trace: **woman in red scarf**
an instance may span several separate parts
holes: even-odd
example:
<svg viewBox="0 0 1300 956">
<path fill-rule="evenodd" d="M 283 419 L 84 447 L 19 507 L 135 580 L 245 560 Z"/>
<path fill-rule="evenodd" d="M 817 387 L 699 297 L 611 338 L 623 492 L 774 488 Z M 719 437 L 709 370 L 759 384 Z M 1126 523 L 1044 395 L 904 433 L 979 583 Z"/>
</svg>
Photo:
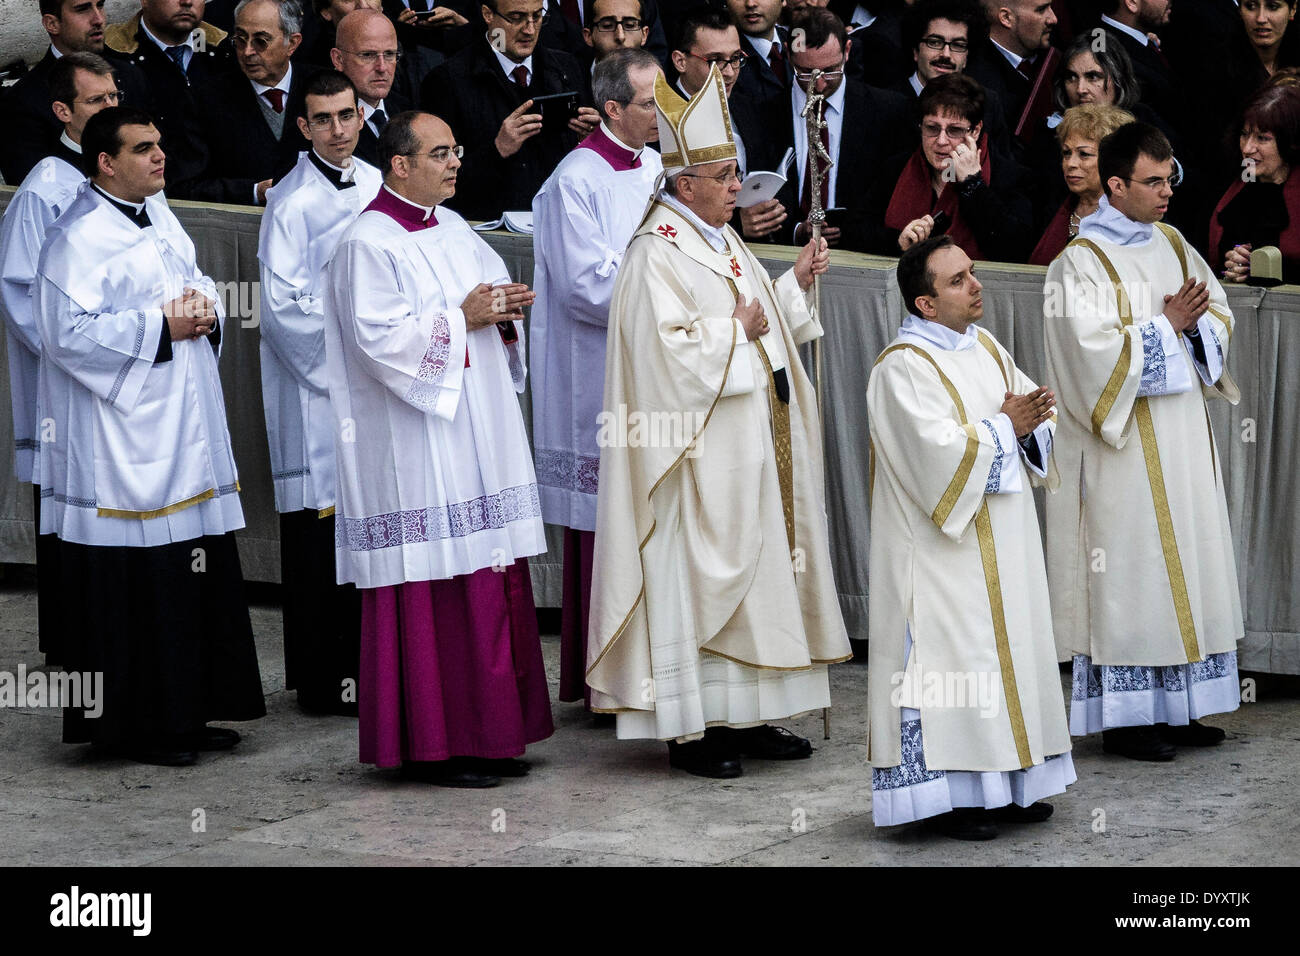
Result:
<svg viewBox="0 0 1300 956">
<path fill-rule="evenodd" d="M 1131 113 L 1113 106 L 1083 105 L 1069 108 L 1055 131 L 1060 146 L 1061 168 L 1069 194 L 1047 227 L 1029 259 L 1030 264 L 1048 265 L 1077 233 L 1080 221 L 1097 210 L 1103 191 L 1099 176 L 1097 160 L 1100 140 L 1135 119 Z"/>
<path fill-rule="evenodd" d="M 983 129 L 985 94 L 978 82 L 963 74 L 952 73 L 929 81 L 918 98 L 922 144 L 915 152 L 895 160 L 896 177 L 882 177 L 882 187 L 872 192 L 876 215 L 883 215 L 886 239 L 894 241 L 892 248 L 882 247 L 879 253 L 895 255 L 934 233 L 944 232 L 974 260 L 1024 261 L 1033 216 L 1026 191 L 1020 188 L 1023 170 L 991 153 Z M 935 216 L 945 212 L 949 224 L 945 230 L 935 230 Z"/>
</svg>

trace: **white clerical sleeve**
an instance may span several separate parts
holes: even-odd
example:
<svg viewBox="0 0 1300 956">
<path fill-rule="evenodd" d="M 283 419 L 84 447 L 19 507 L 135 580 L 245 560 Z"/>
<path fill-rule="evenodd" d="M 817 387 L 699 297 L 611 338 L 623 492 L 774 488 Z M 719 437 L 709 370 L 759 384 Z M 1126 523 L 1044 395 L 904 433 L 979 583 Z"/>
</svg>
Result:
<svg viewBox="0 0 1300 956">
<path fill-rule="evenodd" d="M 1011 420 L 1005 413 L 1000 413 L 990 419 L 982 419 L 980 423 L 991 437 L 995 447 L 995 454 L 986 479 L 985 494 L 1013 494 L 1022 492 L 1023 486 L 1017 452 L 1019 447 Z"/>
<path fill-rule="evenodd" d="M 608 324 L 609 306 L 615 279 L 627 245 L 612 244 L 591 206 L 591 192 L 577 190 L 569 180 L 563 179 L 556 184 L 557 188 L 540 194 L 533 221 L 538 224 L 535 243 L 544 247 L 552 285 L 562 288 L 568 317 L 602 327 Z"/>
<path fill-rule="evenodd" d="M 1121 323 L 1116 291 L 1097 255 L 1087 245 L 1070 245 L 1049 267 L 1046 280 L 1044 333 L 1049 365 L 1057 379 L 1051 383 L 1066 410 L 1080 425 L 1114 448 L 1122 448 L 1128 440 L 1133 409 L 1141 382 L 1145 355 L 1140 325 Z"/>
<path fill-rule="evenodd" d="M 340 246 L 330 271 L 331 296 L 339 315 L 344 335 L 354 337 L 361 359 L 372 376 L 400 398 L 417 409 L 450 420 L 454 418 L 462 390 L 466 344 L 466 326 L 463 312 L 458 308 L 421 315 L 412 314 L 401 289 L 395 262 L 383 251 L 363 241 L 350 241 Z"/>
<path fill-rule="evenodd" d="M 1227 356 L 1234 325 L 1234 321 L 1223 286 L 1205 259 L 1185 242 L 1166 233 L 1166 237 L 1185 258 L 1187 277 L 1206 284 L 1209 297 L 1208 311 L 1199 318 L 1196 329 L 1185 331 L 1182 341 L 1191 357 L 1201 382 L 1220 396 L 1235 404 L 1240 398 L 1239 390 L 1226 368 Z"/>
<path fill-rule="evenodd" d="M 1137 396 L 1156 396 L 1177 394 L 1192 390 L 1193 382 L 1183 355 L 1183 343 L 1166 317 L 1162 314 L 1150 321 L 1141 323 L 1138 327 L 1142 342 L 1143 354 L 1143 365 Z"/>
<path fill-rule="evenodd" d="M 1216 322 L 1208 311 L 1198 322 L 1196 329 L 1185 332 L 1186 343 L 1199 377 L 1205 386 L 1214 386 L 1221 378 L 1224 368 L 1224 350 L 1222 342 L 1214 327 Z"/>
<path fill-rule="evenodd" d="M 0 305 L 9 322 L 9 327 L 30 351 L 39 355 L 42 346 L 33 315 L 33 294 L 37 260 L 47 229 L 55 217 L 53 209 L 32 190 L 16 193 L 6 210 L 0 230 Z"/>
<path fill-rule="evenodd" d="M 293 280 L 282 277 L 265 264 L 260 263 L 261 298 L 260 335 L 290 372 L 298 385 L 321 395 L 328 395 L 325 367 L 325 350 L 322 300 L 300 280 Z"/>
<path fill-rule="evenodd" d="M 1055 421 L 1049 421 L 1039 424 L 1026 440 L 1018 443 L 1021 458 L 1034 475 L 1045 479 L 1049 477 L 1048 467 L 1051 460 L 1054 440 Z"/>
<path fill-rule="evenodd" d="M 879 467 L 889 468 L 912 501 L 950 539 L 961 540 L 983 502 L 999 449 L 991 431 L 978 422 L 963 424 L 934 364 L 919 348 L 903 347 L 881 358 L 870 376 L 868 387 L 868 413 L 872 440 Z M 1015 461 L 1015 455 L 1004 445 L 1001 453 Z"/>
<path fill-rule="evenodd" d="M 792 267 L 779 277 L 773 285 L 776 301 L 786 317 L 792 337 L 798 346 L 824 335 L 818 317 L 812 312 L 812 286 L 806 293 L 800 288 Z"/>
<path fill-rule="evenodd" d="M 46 355 L 82 385 L 105 401 L 126 412 L 133 409 L 157 352 L 165 318 L 161 308 L 96 313 L 86 312 L 43 275 L 37 277 L 33 305 L 33 312 Z"/>
</svg>

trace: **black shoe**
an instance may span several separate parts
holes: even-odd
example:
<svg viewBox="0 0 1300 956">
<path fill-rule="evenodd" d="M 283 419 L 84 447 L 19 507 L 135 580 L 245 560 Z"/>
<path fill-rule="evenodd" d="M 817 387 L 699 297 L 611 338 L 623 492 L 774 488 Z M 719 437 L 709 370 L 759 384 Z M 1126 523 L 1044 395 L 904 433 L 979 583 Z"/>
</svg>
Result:
<svg viewBox="0 0 1300 956">
<path fill-rule="evenodd" d="M 242 739 L 236 731 L 205 726 L 190 736 L 189 741 L 191 747 L 198 751 L 217 751 L 233 749 Z"/>
<path fill-rule="evenodd" d="M 980 808 L 959 808 L 925 820 L 926 827 L 951 838 L 966 841 L 987 841 L 997 837 L 998 829 L 990 811 Z"/>
<path fill-rule="evenodd" d="M 120 755 L 136 762 L 159 766 L 179 767 L 192 765 L 197 762 L 198 754 L 194 749 L 183 749 L 178 745 L 173 749 L 172 745 L 165 745 L 158 747 L 151 747 L 135 748 L 123 751 Z"/>
<path fill-rule="evenodd" d="M 740 777 L 743 771 L 738 755 L 713 745 L 712 741 L 698 740 L 682 744 L 672 741 L 668 742 L 670 766 L 684 770 L 695 775 L 717 779 L 727 779 Z"/>
<path fill-rule="evenodd" d="M 1226 737 L 1226 733 L 1223 729 L 1205 725 L 1200 723 L 1196 720 L 1191 720 L 1189 724 L 1180 726 L 1160 725 L 1160 730 L 1162 738 L 1171 745 L 1196 747 L 1215 746 L 1223 742 Z"/>
<path fill-rule="evenodd" d="M 497 759 L 483 758 L 476 758 L 479 768 L 486 774 L 504 778 L 509 777 L 515 778 L 527 776 L 532 766 L 527 761 L 516 758 L 501 758 Z"/>
<path fill-rule="evenodd" d="M 1103 752 L 1142 761 L 1165 762 L 1173 760 L 1176 754 L 1176 748 L 1166 741 L 1158 729 L 1152 726 L 1138 726 L 1103 730 Z"/>
<path fill-rule="evenodd" d="M 802 759 L 811 756 L 813 749 L 809 740 L 798 736 L 783 728 L 765 725 L 742 729 L 724 728 L 711 728 L 710 731 L 725 731 L 725 735 L 738 754 L 757 759 L 784 760 Z"/>
<path fill-rule="evenodd" d="M 1036 802 L 1028 806 L 1020 806 L 1014 803 L 991 810 L 992 817 L 997 823 L 1034 823 L 1043 822 L 1050 818 L 1054 810 L 1052 805 L 1042 802 Z"/>
<path fill-rule="evenodd" d="M 457 757 L 442 761 L 404 761 L 400 771 L 406 779 L 445 787 L 464 788 L 488 788 L 497 786 L 500 782 L 499 777 L 482 771 L 472 758 Z"/>
</svg>

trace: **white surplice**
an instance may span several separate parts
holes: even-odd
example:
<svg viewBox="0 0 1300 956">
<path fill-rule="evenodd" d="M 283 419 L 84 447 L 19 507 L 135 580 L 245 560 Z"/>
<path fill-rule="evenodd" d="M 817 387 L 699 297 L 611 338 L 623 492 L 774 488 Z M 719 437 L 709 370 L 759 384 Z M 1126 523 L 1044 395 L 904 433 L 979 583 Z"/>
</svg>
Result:
<svg viewBox="0 0 1300 956">
<path fill-rule="evenodd" d="M 1225 367 L 1233 322 L 1223 289 L 1202 257 L 1172 227 L 1133 222 L 1103 199 L 1100 210 L 1081 223 L 1080 234 L 1048 269 L 1045 335 L 1048 380 L 1061 398 L 1061 491 L 1047 502 L 1048 569 L 1053 586 L 1053 610 L 1060 660 L 1076 658 L 1072 731 L 1079 733 L 1135 724 L 1178 723 L 1237 707 L 1235 649 L 1244 629 L 1220 463 L 1205 399 L 1219 397 L 1235 403 L 1240 393 Z M 1207 283 L 1211 301 L 1193 336 L 1175 333 L 1163 314 L 1163 296 L 1177 291 L 1188 276 Z"/>
<path fill-rule="evenodd" d="M 339 189 L 313 161 L 309 152 L 303 152 L 294 168 L 267 193 L 267 204 L 260 231 L 258 253 L 261 280 L 260 351 L 263 399 L 277 512 L 287 513 L 305 509 L 324 510 L 335 504 L 334 422 L 326 380 L 323 320 L 324 269 L 346 229 L 377 193 L 383 179 L 377 169 L 354 156 L 348 175 L 351 186 Z"/>
<path fill-rule="evenodd" d="M 657 152 L 643 148 L 638 155 L 640 166 L 629 168 L 633 152 L 606 135 L 603 126 L 587 141 L 596 140 L 598 148 L 577 148 L 565 157 L 534 198 L 534 288 L 538 298 L 530 316 L 534 456 L 545 521 L 584 532 L 595 530 L 599 457 L 597 420 L 602 408 L 606 337 L 610 298 L 627 243 L 640 223 L 663 165 Z"/>
<path fill-rule="evenodd" d="M 190 287 L 216 301 L 218 316 L 225 316 L 214 282 L 197 268 L 194 245 L 159 192 L 143 203 L 152 224 L 142 230 L 95 189 L 88 186 L 50 228 L 38 263 L 33 310 L 42 341 L 39 407 L 50 425 L 50 440 L 40 442 L 39 478 L 42 489 L 41 532 L 86 545 L 149 547 L 237 529 L 244 525 L 215 352 L 209 339 L 171 341 L 171 360 L 155 363 L 165 320 L 161 306 Z"/>
<path fill-rule="evenodd" d="M 38 441 L 39 421 L 37 397 L 40 338 L 33 315 L 32 297 L 38 257 L 49 227 L 72 201 L 87 179 L 79 169 L 58 156 L 48 156 L 34 167 L 11 198 L 0 224 L 0 312 L 5 320 L 15 449 L 15 472 L 19 481 L 32 482 Z"/>
<path fill-rule="evenodd" d="M 504 262 L 453 210 L 437 208 L 436 224 L 426 229 L 410 221 L 411 209 L 433 221 L 433 210 L 415 206 L 383 187 L 375 201 L 348 229 L 327 269 L 326 325 L 327 379 L 335 415 L 339 492 L 336 507 L 338 579 L 365 588 L 450 578 L 491 566 L 502 567 L 546 549 L 532 458 L 517 395 L 524 388 L 525 364 L 522 322 L 512 323 L 518 339 L 507 346 L 497 325 L 468 332 L 460 305 L 475 285 L 511 282 Z"/>
<path fill-rule="evenodd" d="M 988 807 L 1027 803 L 1061 791 L 1074 780 L 1064 706 L 1057 676 L 1046 576 L 1031 483 L 1055 484 L 1057 477 L 1052 458 L 1054 422 L 1041 423 L 1026 446 L 1019 445 L 1009 418 L 1000 410 L 1006 390 L 1022 395 L 1036 388 L 991 335 L 972 325 L 964 335 L 911 315 L 872 369 L 867 392 L 872 435 L 871 502 L 871 633 L 869 673 L 869 758 L 873 767 L 873 821 L 880 826 L 893 825 L 967 806 Z"/>
</svg>

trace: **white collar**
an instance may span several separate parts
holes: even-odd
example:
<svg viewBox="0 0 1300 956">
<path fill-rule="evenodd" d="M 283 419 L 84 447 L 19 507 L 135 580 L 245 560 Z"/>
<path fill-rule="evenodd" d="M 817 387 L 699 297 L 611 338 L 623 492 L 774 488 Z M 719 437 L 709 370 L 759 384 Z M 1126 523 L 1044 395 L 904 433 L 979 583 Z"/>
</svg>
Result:
<svg viewBox="0 0 1300 956">
<path fill-rule="evenodd" d="M 149 29 L 142 16 L 141 18 L 140 25 L 147 37 L 165 52 L 170 49 L 172 45 L 165 42 L 154 35 Z M 194 33 L 192 32 L 177 46 L 187 46 L 194 52 Z"/>
<path fill-rule="evenodd" d="M 434 213 L 437 207 L 427 207 L 412 201 L 391 190 L 385 182 L 381 187 L 395 198 L 408 205 L 420 210 L 424 213 L 423 220 L 427 222 Z"/>
<path fill-rule="evenodd" d="M 1132 246 L 1143 245 L 1150 241 L 1154 234 L 1154 224 L 1138 222 L 1130 219 L 1109 203 L 1108 197 L 1103 194 L 1099 201 L 1099 207 L 1097 211 L 1081 220 L 1078 234 L 1080 238 L 1091 239 L 1100 239 L 1122 246 Z"/>
<path fill-rule="evenodd" d="M 774 26 L 770 37 L 765 38 L 761 38 L 750 36 L 748 37 L 757 54 L 766 61 L 770 54 L 770 49 L 775 45 L 779 49 L 783 49 L 779 34 Z"/>
<path fill-rule="evenodd" d="M 493 45 L 489 36 L 489 45 L 509 81 L 514 82 L 512 73 L 518 66 L 523 66 L 527 69 L 529 83 L 533 78 L 533 67 L 532 62 L 533 58 L 531 54 L 522 61 L 517 63 L 506 56 Z"/>
<path fill-rule="evenodd" d="M 363 122 L 370 122 L 370 118 L 377 111 L 385 110 L 384 104 L 384 100 L 381 99 L 375 106 L 371 106 L 368 102 L 358 96 L 358 102 L 361 107 Z M 387 116 L 386 110 L 385 115 Z"/>
<path fill-rule="evenodd" d="M 348 157 L 348 164 L 345 166 L 338 166 L 326 160 L 312 147 L 311 153 L 320 163 L 340 173 L 342 182 L 352 182 L 356 173 L 356 166 L 351 156 Z"/>
<path fill-rule="evenodd" d="M 684 204 L 665 190 L 661 190 L 660 199 L 673 209 L 681 214 L 701 232 L 710 246 L 720 253 L 726 251 L 729 247 L 723 229 L 711 226 L 705 222 Z"/>
<path fill-rule="evenodd" d="M 290 63 L 285 73 L 279 82 L 273 86 L 268 86 L 250 79 L 249 81 L 253 87 L 256 94 L 260 97 L 268 91 L 274 89 L 279 89 L 285 93 L 285 99 L 287 100 L 290 89 L 292 72 L 292 64 Z"/>
<path fill-rule="evenodd" d="M 54 59 L 59 59 L 65 55 L 59 51 L 51 41 L 49 50 Z"/>
<path fill-rule="evenodd" d="M 1008 50 L 990 37 L 990 41 L 995 47 L 1007 60 L 1013 68 L 1018 69 L 1022 61 L 1027 58 L 1018 55 Z"/>
<path fill-rule="evenodd" d="M 80 156 L 83 151 L 81 145 L 72 141 L 68 135 L 65 127 L 60 136 L 60 142 L 66 147 Z"/>
<path fill-rule="evenodd" d="M 878 18 L 873 14 L 863 5 L 859 3 L 855 8 L 851 17 L 848 26 L 852 33 L 870 26 Z"/>
<path fill-rule="evenodd" d="M 937 322 L 923 319 L 910 313 L 905 319 L 900 329 L 900 336 L 904 338 L 917 338 L 947 351 L 963 351 L 976 346 L 978 339 L 978 333 L 975 322 L 969 325 L 965 334 L 959 333 Z"/>
<path fill-rule="evenodd" d="M 1150 39 L 1145 33 L 1135 28 L 1122 23 L 1103 13 L 1101 17 L 1102 22 L 1130 36 L 1140 43 L 1144 47 L 1150 45 Z"/>
<path fill-rule="evenodd" d="M 639 157 L 645 148 L 633 148 L 625 143 L 611 131 L 605 122 L 602 119 L 599 124 L 599 128 L 608 139 L 616 145 L 632 153 L 634 163 Z"/>
<path fill-rule="evenodd" d="M 842 117 L 846 94 L 847 78 L 841 76 L 841 82 L 834 92 L 824 100 L 826 107 Z M 791 86 L 792 90 L 793 102 L 797 112 L 801 113 L 807 101 L 807 94 L 798 82 L 794 81 Z"/>
<path fill-rule="evenodd" d="M 95 184 L 91 183 L 92 188 L 107 200 L 118 205 L 132 207 L 138 215 L 145 209 L 145 202 L 134 203 L 112 195 Z"/>
<path fill-rule="evenodd" d="M 919 97 L 924 85 L 921 81 L 919 75 L 919 71 L 915 71 L 909 79 L 909 82 L 915 94 Z"/>
</svg>

